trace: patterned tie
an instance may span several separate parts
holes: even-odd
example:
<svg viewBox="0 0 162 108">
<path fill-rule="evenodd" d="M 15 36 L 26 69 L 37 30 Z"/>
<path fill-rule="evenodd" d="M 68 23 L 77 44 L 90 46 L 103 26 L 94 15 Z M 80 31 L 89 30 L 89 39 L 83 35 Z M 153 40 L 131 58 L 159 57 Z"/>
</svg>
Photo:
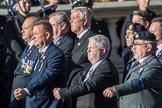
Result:
<svg viewBox="0 0 162 108">
<path fill-rule="evenodd" d="M 84 82 L 88 80 L 89 80 L 93 73 L 93 68 L 90 68 L 90 69 L 87 74 L 84 80 Z"/>
<path fill-rule="evenodd" d="M 37 56 L 37 58 L 35 62 L 35 63 L 34 72 L 36 68 L 37 67 L 38 63 L 40 60 L 43 54 L 43 52 L 39 52 Z"/>
</svg>

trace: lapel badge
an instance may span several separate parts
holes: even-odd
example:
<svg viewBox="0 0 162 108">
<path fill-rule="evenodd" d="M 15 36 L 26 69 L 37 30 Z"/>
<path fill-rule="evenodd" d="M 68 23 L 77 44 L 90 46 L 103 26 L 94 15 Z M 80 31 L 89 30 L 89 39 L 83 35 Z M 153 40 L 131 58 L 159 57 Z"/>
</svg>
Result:
<svg viewBox="0 0 162 108">
<path fill-rule="evenodd" d="M 133 29 L 133 25 L 131 23 L 128 28 L 128 29 L 132 31 Z"/>
<path fill-rule="evenodd" d="M 139 34 L 136 34 L 135 37 L 137 40 L 139 38 Z"/>
<path fill-rule="evenodd" d="M 47 57 L 43 55 L 42 59 L 41 57 L 41 62 L 43 62 L 46 58 Z"/>
<path fill-rule="evenodd" d="M 60 41 L 57 41 L 56 46 L 58 46 L 62 43 Z"/>
<path fill-rule="evenodd" d="M 78 46 L 82 45 L 80 44 L 82 43 L 78 43 Z"/>
<path fill-rule="evenodd" d="M 140 68 L 140 70 L 138 72 L 139 75 L 143 70 L 143 68 Z"/>
</svg>

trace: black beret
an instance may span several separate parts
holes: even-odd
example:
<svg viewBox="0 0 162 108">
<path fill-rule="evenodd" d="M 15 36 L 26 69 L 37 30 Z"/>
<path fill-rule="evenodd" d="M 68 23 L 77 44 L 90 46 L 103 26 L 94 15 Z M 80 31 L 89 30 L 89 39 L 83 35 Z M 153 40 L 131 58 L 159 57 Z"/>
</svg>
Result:
<svg viewBox="0 0 162 108">
<path fill-rule="evenodd" d="M 77 7 L 81 7 L 85 6 L 86 7 L 92 7 L 93 5 L 93 0 L 75 0 L 72 5 L 72 8 Z"/>
<path fill-rule="evenodd" d="M 156 41 L 155 35 L 154 34 L 149 32 L 150 31 L 145 31 L 137 33 L 134 37 L 134 40 L 141 40 L 152 41 Z"/>
<path fill-rule="evenodd" d="M 135 32 L 138 32 L 136 33 L 144 31 L 149 31 L 144 27 L 146 26 L 136 23 L 132 24 L 130 24 L 127 29 L 128 30 Z"/>
</svg>

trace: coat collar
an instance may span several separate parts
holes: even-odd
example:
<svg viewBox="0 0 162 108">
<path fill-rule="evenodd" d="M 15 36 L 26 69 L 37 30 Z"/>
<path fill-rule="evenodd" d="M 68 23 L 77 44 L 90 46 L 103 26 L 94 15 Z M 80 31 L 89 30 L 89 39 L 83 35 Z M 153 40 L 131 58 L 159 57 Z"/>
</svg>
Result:
<svg viewBox="0 0 162 108">
<path fill-rule="evenodd" d="M 75 52 L 78 48 L 80 46 L 87 40 L 87 36 L 90 34 L 90 30 L 86 32 L 81 38 L 81 39 L 78 40 L 75 44 L 72 52 Z"/>
<path fill-rule="evenodd" d="M 148 63 L 152 61 L 153 58 L 154 60 L 155 56 L 153 55 L 148 55 L 148 56 L 143 62 L 131 69 L 129 71 L 125 79 L 125 81 L 129 79 L 127 78 L 129 78 L 131 73 L 137 71 L 137 70 L 141 70 L 141 68 L 142 68 L 148 64 Z"/>
</svg>

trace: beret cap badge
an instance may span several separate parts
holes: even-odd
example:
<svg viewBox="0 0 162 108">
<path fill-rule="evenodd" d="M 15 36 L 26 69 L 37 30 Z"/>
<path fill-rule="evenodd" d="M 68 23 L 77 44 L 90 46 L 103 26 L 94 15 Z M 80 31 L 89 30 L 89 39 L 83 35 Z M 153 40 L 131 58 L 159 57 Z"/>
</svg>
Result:
<svg viewBox="0 0 162 108">
<path fill-rule="evenodd" d="M 135 36 L 135 38 L 139 38 L 139 34 L 137 33 Z"/>
<path fill-rule="evenodd" d="M 131 23 L 128 28 L 129 30 L 133 30 L 133 25 Z"/>
</svg>

